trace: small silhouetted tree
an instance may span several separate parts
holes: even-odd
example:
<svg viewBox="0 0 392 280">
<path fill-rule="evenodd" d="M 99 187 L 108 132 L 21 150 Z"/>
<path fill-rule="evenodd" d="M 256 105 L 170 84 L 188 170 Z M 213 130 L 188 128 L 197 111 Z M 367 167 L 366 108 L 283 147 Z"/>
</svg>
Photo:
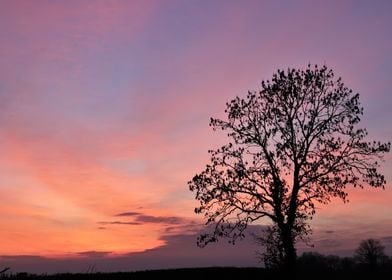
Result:
<svg viewBox="0 0 392 280">
<path fill-rule="evenodd" d="M 373 239 L 367 239 L 361 241 L 356 251 L 356 257 L 359 261 L 362 264 L 366 265 L 369 269 L 374 269 L 382 263 L 387 257 L 384 251 L 384 247 L 381 243 L 380 241 Z"/>
<path fill-rule="evenodd" d="M 194 176 L 188 185 L 201 205 L 194 211 L 205 216 L 207 225 L 213 225 L 213 232 L 201 235 L 197 241 L 200 246 L 216 241 L 221 237 L 229 237 L 233 242 L 238 238 L 242 238 L 247 225 L 261 218 L 268 217 L 272 222 L 273 230 L 279 240 L 271 239 L 274 243 L 282 245 L 278 249 L 287 268 L 292 268 L 296 259 L 295 242 L 309 233 L 308 221 L 315 213 L 315 203 L 327 204 L 334 196 L 347 201 L 346 187 L 350 185 L 361 188 L 367 185 L 374 187 L 385 187 L 385 178 L 377 171 L 378 161 L 386 151 L 390 151 L 390 143 L 366 142 L 367 130 L 358 127 L 363 111 L 359 101 L 359 96 L 346 87 L 340 78 L 335 78 L 333 71 L 324 66 L 320 68 L 309 66 L 304 70 L 290 69 L 274 74 L 271 81 L 262 82 L 260 91 L 248 91 L 247 96 L 243 98 L 237 97 L 229 102 L 226 109 L 227 119 L 211 119 L 210 125 L 216 130 L 226 131 L 229 138 L 228 143 L 220 148 L 210 151 L 211 161 L 202 172 Z"/>
<path fill-rule="evenodd" d="M 282 241 L 279 234 L 279 229 L 275 226 L 270 226 L 265 228 L 263 234 L 260 236 L 256 236 L 256 242 L 261 245 L 265 250 L 259 253 L 261 259 L 264 263 L 265 267 L 269 269 L 279 269 L 280 265 L 284 260 L 283 252 L 284 252 Z"/>
</svg>

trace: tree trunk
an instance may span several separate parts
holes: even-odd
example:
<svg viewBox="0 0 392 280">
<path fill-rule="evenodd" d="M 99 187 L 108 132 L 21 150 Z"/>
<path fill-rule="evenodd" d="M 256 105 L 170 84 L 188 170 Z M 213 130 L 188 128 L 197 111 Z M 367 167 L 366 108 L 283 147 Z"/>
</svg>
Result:
<svg viewBox="0 0 392 280">
<path fill-rule="evenodd" d="M 285 225 L 283 229 L 282 230 L 282 241 L 285 254 L 284 255 L 284 269 L 288 272 L 294 272 L 296 264 L 296 257 L 297 259 L 296 250 L 294 244 L 294 239 L 292 235 L 292 231 L 291 228 L 286 225 Z"/>
</svg>

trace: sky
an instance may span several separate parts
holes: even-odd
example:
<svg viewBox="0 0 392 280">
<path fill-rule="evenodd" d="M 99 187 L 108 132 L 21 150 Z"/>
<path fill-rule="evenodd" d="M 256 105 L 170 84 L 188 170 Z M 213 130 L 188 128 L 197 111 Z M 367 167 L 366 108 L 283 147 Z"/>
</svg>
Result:
<svg viewBox="0 0 392 280">
<path fill-rule="evenodd" d="M 365 109 L 362 124 L 369 132 L 369 140 L 390 141 L 392 133 L 391 56 L 392 1 L 194 1 L 190 0 L 144 1 L 18 1 L 2 0 L 0 7 L 0 266 L 11 266 L 12 272 L 84 272 L 89 270 L 106 271 L 221 265 L 248 266 L 260 265 L 255 252 L 258 248 L 250 237 L 233 247 L 223 240 L 204 249 L 196 248 L 196 237 L 204 229 L 202 219 L 192 211 L 197 204 L 186 183 L 209 162 L 208 150 L 225 143 L 225 136 L 212 131 L 208 125 L 210 117 L 224 117 L 225 103 L 236 96 L 245 96 L 248 90 L 258 90 L 262 80 L 269 79 L 276 70 L 295 67 L 303 68 L 309 63 L 329 66 L 353 90 L 360 93 L 361 103 Z M 367 238 L 379 238 L 392 255 L 392 159 L 389 153 L 380 167 L 387 180 L 386 190 L 349 189 L 349 204 L 336 201 L 319 207 L 313 221 L 312 249 L 300 244 L 299 251 L 313 250 L 329 254 L 352 255 L 360 240 Z M 260 230 L 267 221 L 260 221 L 253 229 Z"/>
</svg>

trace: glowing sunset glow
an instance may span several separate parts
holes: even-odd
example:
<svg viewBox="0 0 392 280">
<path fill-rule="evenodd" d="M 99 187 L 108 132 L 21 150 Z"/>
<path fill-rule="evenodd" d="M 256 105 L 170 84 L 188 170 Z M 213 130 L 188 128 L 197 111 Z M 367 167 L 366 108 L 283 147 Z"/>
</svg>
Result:
<svg viewBox="0 0 392 280">
<path fill-rule="evenodd" d="M 248 90 L 259 89 L 261 80 L 269 79 L 278 68 L 304 67 L 309 63 L 326 64 L 342 77 L 346 85 L 359 93 L 365 114 L 361 124 L 369 130 L 369 140 L 391 141 L 392 132 L 391 57 L 392 37 L 390 32 L 392 1 L 364 2 L 360 1 L 323 3 L 288 1 L 112 1 L 0 1 L 0 8 L 0 237 L 0 264 L 12 256 L 38 256 L 44 258 L 79 257 L 93 253 L 114 256 L 162 252 L 170 257 L 160 267 L 172 267 L 180 257 L 178 251 L 171 254 L 169 248 L 185 248 L 181 252 L 191 264 L 194 244 L 178 245 L 184 240 L 195 242 L 203 220 L 192 211 L 197 204 L 186 183 L 209 161 L 207 150 L 225 142 L 225 135 L 211 130 L 208 125 L 210 116 L 223 117 L 226 102 L 237 95 L 245 95 Z M 315 250 L 348 255 L 362 238 L 384 238 L 392 236 L 392 156 L 388 153 L 381 169 L 387 180 L 386 190 L 349 190 L 349 204 L 338 201 L 321 206 L 314 219 Z M 326 231 L 334 231 L 340 246 L 324 246 L 321 241 Z M 211 256 L 225 256 L 226 246 L 216 246 Z M 392 238 L 385 245 L 388 253 L 392 253 Z M 255 250 L 248 243 L 250 258 Z M 227 264 L 236 264 L 234 260 L 227 259 Z M 149 267 L 135 264 L 135 269 Z M 107 270 L 119 268 L 108 265 Z"/>
</svg>

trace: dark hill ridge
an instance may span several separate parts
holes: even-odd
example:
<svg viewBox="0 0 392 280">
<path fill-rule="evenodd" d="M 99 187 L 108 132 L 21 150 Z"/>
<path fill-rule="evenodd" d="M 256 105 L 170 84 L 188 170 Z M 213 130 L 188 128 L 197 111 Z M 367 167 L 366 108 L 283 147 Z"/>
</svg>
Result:
<svg viewBox="0 0 392 280">
<path fill-rule="evenodd" d="M 318 271 L 313 267 L 303 268 L 295 275 L 287 275 L 278 271 L 272 271 L 261 268 L 256 268 L 252 267 L 248 268 L 224 267 L 211 267 L 209 268 L 189 268 L 158 270 L 153 270 L 129 272 L 105 273 L 85 273 L 45 275 L 38 275 L 23 273 L 16 274 L 0 275 L 0 279 L 18 279 L 69 280 L 119 280 L 158 279 L 198 279 L 202 280 L 207 279 L 221 279 L 226 280 L 231 279 L 235 280 L 246 279 L 311 279 L 373 279 L 388 280 L 392 279 L 392 270 L 373 272 L 358 270 Z"/>
<path fill-rule="evenodd" d="M 74 280 L 78 279 L 95 280 L 95 279 L 104 280 L 147 279 L 246 279 L 247 277 L 251 277 L 255 275 L 265 275 L 267 272 L 262 268 L 246 268 L 224 267 L 212 267 L 208 268 L 183 268 L 175 269 L 153 270 L 127 272 L 105 273 L 77 273 L 73 274 L 69 273 L 49 275 L 37 275 L 24 273 L 20 273 L 13 275 L 8 275 L 0 276 L 0 279 L 30 279 L 61 280 Z"/>
</svg>

